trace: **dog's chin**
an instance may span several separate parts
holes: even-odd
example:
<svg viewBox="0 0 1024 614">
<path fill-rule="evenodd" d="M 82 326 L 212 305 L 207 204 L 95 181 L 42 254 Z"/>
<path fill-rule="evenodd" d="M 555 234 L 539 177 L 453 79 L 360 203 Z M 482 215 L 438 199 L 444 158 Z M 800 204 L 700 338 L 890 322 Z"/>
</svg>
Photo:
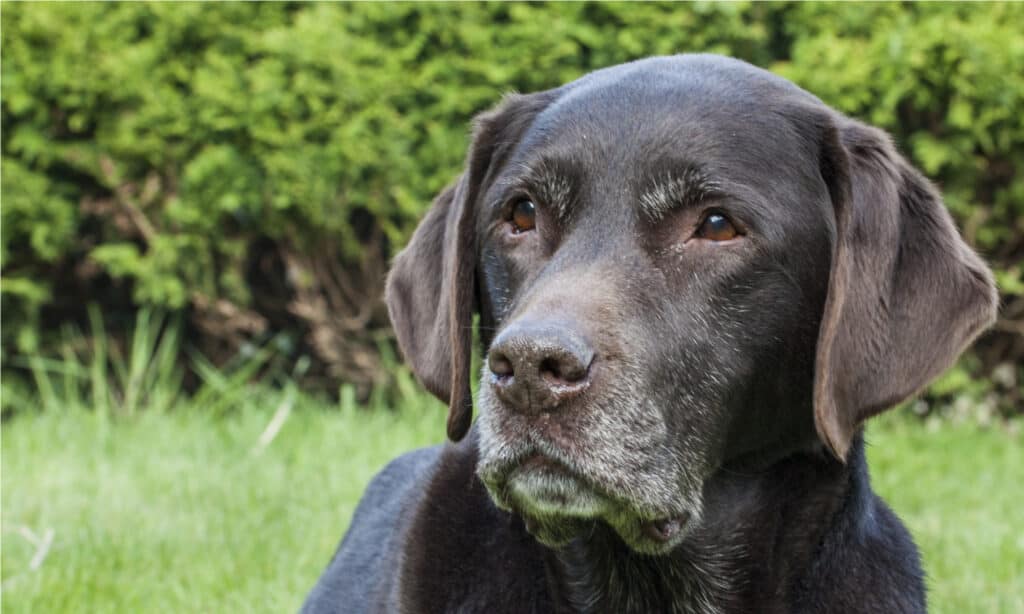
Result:
<svg viewBox="0 0 1024 614">
<path fill-rule="evenodd" d="M 697 515 L 687 511 L 676 511 L 653 519 L 643 517 L 622 504 L 603 494 L 586 482 L 556 464 L 530 461 L 514 469 L 502 481 L 484 480 L 491 497 L 500 508 L 516 513 L 522 518 L 528 532 L 544 545 L 557 550 L 590 530 L 595 522 L 602 522 L 612 527 L 626 545 L 639 553 L 651 555 L 666 554 L 677 546 L 692 529 Z"/>
</svg>

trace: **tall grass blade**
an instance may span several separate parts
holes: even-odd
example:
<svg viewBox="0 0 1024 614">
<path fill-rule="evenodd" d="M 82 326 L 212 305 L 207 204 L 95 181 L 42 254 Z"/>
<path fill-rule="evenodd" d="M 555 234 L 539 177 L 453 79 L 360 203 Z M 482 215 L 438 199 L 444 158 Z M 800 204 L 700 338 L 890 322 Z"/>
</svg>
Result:
<svg viewBox="0 0 1024 614">
<path fill-rule="evenodd" d="M 276 339 L 273 339 L 253 351 L 241 354 L 224 367 L 218 368 L 198 352 L 190 351 L 194 370 L 202 381 L 202 385 L 193 397 L 193 406 L 216 415 L 242 406 L 247 398 L 246 389 L 255 376 L 267 365 L 274 356 Z"/>
<path fill-rule="evenodd" d="M 138 406 L 142 393 L 141 384 L 149 363 L 149 359 L 152 355 L 151 339 L 152 327 L 151 319 L 152 311 L 147 307 L 141 307 L 137 313 L 131 336 L 131 345 L 128 356 L 127 369 L 127 378 L 122 382 L 123 398 L 123 410 L 129 415 L 134 415 Z"/>
<path fill-rule="evenodd" d="M 46 361 L 42 357 L 36 356 L 31 356 L 29 360 L 30 369 L 38 391 L 43 409 L 47 411 L 54 411 L 59 409 L 56 395 L 50 378 L 50 374 L 46 367 Z"/>
<path fill-rule="evenodd" d="M 85 377 L 80 358 L 73 349 L 73 342 L 76 337 L 81 338 L 80 334 L 76 335 L 75 331 L 70 327 L 65 327 L 63 332 L 64 342 L 61 346 L 61 354 L 64 365 L 61 394 L 69 408 L 78 411 L 83 410 L 87 401 L 82 398 L 82 382 Z"/>
<path fill-rule="evenodd" d="M 105 327 L 99 306 L 95 303 L 90 303 L 87 308 L 90 326 L 92 355 L 90 362 L 90 386 L 94 411 L 101 415 L 110 417 L 112 401 L 108 385 L 107 341 Z"/>
<path fill-rule="evenodd" d="M 147 406 L 154 411 L 168 411 L 176 400 L 181 390 L 184 373 L 177 359 L 180 348 L 180 331 L 181 327 L 179 318 L 163 318 L 163 329 L 159 337 L 143 386 L 147 393 Z"/>
</svg>

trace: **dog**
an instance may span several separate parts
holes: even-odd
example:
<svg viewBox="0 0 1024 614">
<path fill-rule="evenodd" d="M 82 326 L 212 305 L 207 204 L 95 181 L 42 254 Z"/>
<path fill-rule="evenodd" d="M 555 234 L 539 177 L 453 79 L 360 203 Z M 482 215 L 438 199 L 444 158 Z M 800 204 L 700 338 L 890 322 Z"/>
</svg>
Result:
<svg viewBox="0 0 1024 614">
<path fill-rule="evenodd" d="M 402 353 L 425 388 L 448 404 L 448 444 L 409 453 L 390 463 L 370 484 L 337 551 L 304 605 L 305 612 L 659 612 L 718 613 L 924 612 L 926 599 L 918 552 L 902 523 L 870 487 L 862 434 L 864 421 L 914 394 L 943 371 L 994 318 L 997 300 L 991 273 L 960 237 L 935 188 L 898 153 L 886 134 L 839 113 L 785 79 L 740 61 L 706 54 L 646 59 L 593 72 L 557 89 L 509 97 L 477 119 L 463 174 L 439 195 L 389 273 L 386 299 Z M 484 359 L 477 401 L 480 417 L 471 428 L 470 370 L 474 314 Z"/>
</svg>

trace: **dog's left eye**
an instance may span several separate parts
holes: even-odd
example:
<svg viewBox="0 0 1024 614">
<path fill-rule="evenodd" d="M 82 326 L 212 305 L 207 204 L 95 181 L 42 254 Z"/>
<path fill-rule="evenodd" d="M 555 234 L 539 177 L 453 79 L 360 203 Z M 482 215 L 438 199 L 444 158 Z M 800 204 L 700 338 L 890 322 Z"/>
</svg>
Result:
<svg viewBox="0 0 1024 614">
<path fill-rule="evenodd" d="M 536 208 L 534 203 L 526 198 L 517 202 L 513 205 L 509 214 L 508 221 L 512 224 L 514 233 L 526 232 L 535 228 L 536 220 Z"/>
<path fill-rule="evenodd" d="M 722 213 L 715 211 L 711 211 L 702 220 L 695 234 L 697 237 L 716 242 L 725 241 L 738 237 L 739 233 L 731 221 Z"/>
</svg>

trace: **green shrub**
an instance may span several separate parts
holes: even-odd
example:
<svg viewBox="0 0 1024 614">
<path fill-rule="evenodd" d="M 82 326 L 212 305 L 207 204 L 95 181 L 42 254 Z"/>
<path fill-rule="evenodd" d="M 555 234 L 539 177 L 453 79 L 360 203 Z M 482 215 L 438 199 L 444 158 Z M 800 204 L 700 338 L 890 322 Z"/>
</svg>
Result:
<svg viewBox="0 0 1024 614">
<path fill-rule="evenodd" d="M 113 325 L 141 307 L 185 312 L 189 338 L 216 361 L 253 339 L 284 330 L 293 354 L 314 357 L 309 376 L 334 388 L 341 379 L 366 388 L 381 381 L 377 349 L 388 333 L 379 298 L 386 261 L 407 237 L 434 194 L 458 174 L 466 145 L 468 120 L 510 90 L 529 91 L 556 86 L 593 69 L 653 54 L 703 50 L 730 54 L 782 73 L 844 111 L 892 131 L 903 150 L 940 184 L 968 237 L 997 268 L 1005 306 L 1004 333 L 990 336 L 980 349 L 978 365 L 1019 364 L 1024 353 L 1024 272 L 1020 264 L 1024 231 L 1024 185 L 1013 176 L 1024 158 L 1024 40 L 1019 35 L 1024 5 L 668 4 L 269 4 L 80 4 L 5 5 L 2 38 L 3 351 L 6 355 L 47 349 L 54 322 L 84 318 L 86 301 L 100 301 Z M 1020 368 L 1010 389 L 1020 396 Z"/>
</svg>

